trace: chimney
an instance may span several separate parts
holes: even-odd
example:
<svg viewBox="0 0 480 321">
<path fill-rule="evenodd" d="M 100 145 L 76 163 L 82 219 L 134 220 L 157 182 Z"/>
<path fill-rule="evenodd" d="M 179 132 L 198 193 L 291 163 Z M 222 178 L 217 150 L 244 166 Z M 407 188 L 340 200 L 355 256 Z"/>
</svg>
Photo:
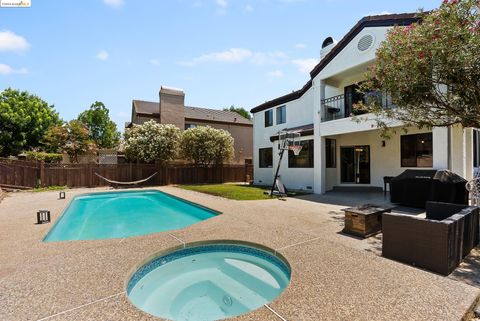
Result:
<svg viewBox="0 0 480 321">
<path fill-rule="evenodd" d="M 336 44 L 337 43 L 332 37 L 328 37 L 323 41 L 322 46 L 320 52 L 320 59 L 323 59 L 331 50 Z"/>
<path fill-rule="evenodd" d="M 161 86 L 159 93 L 159 97 L 160 103 L 159 102 L 160 123 L 165 124 L 172 124 L 176 126 L 182 130 L 184 130 L 185 126 L 185 107 L 184 102 L 185 98 L 185 94 L 183 90 L 171 87 Z"/>
</svg>

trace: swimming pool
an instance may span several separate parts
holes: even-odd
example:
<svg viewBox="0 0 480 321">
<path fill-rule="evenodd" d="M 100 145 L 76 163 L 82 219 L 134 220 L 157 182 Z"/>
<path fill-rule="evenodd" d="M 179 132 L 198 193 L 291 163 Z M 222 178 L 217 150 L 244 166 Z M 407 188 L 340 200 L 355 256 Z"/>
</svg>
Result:
<svg viewBox="0 0 480 321">
<path fill-rule="evenodd" d="M 43 240 L 47 242 L 69 240 L 87 240 L 131 237 L 182 228 L 213 217 L 219 213 L 156 190 L 145 190 L 143 191 L 132 191 L 110 192 L 83 194 L 75 197 Z"/>
<path fill-rule="evenodd" d="M 290 268 L 285 261 L 272 253 L 256 247 L 237 244 L 214 243 L 210 244 L 188 247 L 175 251 L 151 260 L 136 271 L 130 279 L 127 286 L 127 293 L 131 302 L 140 309 L 150 314 L 171 320 L 192 321 L 218 320 L 239 315 L 256 309 L 271 301 L 283 292 L 290 280 Z"/>
</svg>

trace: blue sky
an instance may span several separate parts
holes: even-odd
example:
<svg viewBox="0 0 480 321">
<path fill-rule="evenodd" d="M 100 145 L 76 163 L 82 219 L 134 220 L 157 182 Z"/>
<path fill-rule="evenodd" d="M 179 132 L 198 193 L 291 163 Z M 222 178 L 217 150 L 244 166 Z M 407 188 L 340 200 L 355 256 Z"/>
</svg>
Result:
<svg viewBox="0 0 480 321">
<path fill-rule="evenodd" d="M 328 35 L 340 40 L 356 22 L 364 16 L 374 14 L 412 12 L 421 7 L 428 10 L 439 6 L 441 0 L 405 0 L 401 1 L 359 0 L 177 0 L 165 1 L 141 0 L 90 0 L 74 1 L 32 0 L 32 7 L 18 9 L 0 8 L 0 90 L 9 87 L 25 90 L 36 94 L 55 106 L 63 119 L 71 120 L 97 100 L 104 102 L 110 110 L 111 117 L 122 130 L 124 122 L 130 119 L 132 99 L 158 101 L 158 89 L 163 85 L 182 88 L 186 93 L 186 105 L 221 109 L 233 104 L 249 109 L 261 103 L 300 88 L 309 78 L 308 72 L 318 60 L 321 42 Z"/>
</svg>

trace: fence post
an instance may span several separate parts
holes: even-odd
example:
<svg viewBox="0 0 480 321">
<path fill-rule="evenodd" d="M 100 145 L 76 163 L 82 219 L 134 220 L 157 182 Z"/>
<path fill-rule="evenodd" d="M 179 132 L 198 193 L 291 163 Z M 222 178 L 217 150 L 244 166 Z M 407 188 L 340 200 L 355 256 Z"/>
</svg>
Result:
<svg viewBox="0 0 480 321">
<path fill-rule="evenodd" d="M 39 164 L 39 174 L 40 186 L 45 186 L 45 165 L 44 161 L 40 161 Z"/>
<path fill-rule="evenodd" d="M 133 181 L 133 176 L 132 178 L 133 174 L 132 175 L 133 171 L 133 166 L 131 160 L 129 163 L 129 176 L 128 180 L 131 181 Z"/>
<path fill-rule="evenodd" d="M 92 164 L 88 164 L 88 185 L 90 188 L 93 187 L 93 171 Z"/>
</svg>

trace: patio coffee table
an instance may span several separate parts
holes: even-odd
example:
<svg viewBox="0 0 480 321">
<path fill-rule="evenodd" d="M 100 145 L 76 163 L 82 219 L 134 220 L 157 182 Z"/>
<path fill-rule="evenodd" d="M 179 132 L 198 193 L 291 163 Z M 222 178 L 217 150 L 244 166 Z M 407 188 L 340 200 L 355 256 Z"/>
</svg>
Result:
<svg viewBox="0 0 480 321">
<path fill-rule="evenodd" d="M 345 212 L 345 225 L 343 231 L 345 233 L 366 238 L 379 233 L 382 229 L 382 214 L 386 212 L 390 212 L 392 208 L 373 204 L 365 204 L 357 206 L 343 209 L 341 210 Z"/>
</svg>

